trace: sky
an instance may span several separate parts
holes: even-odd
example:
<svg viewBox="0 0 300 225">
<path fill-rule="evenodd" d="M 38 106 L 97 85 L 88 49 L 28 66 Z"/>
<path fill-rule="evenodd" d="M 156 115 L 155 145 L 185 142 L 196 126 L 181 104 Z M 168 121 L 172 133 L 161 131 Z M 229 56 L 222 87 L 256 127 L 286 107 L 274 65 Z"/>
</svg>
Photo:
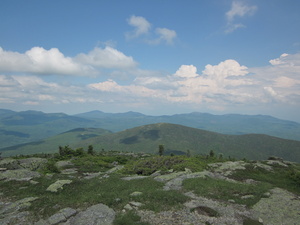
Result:
<svg viewBox="0 0 300 225">
<path fill-rule="evenodd" d="M 254 115 L 260 114 L 273 116 L 278 118 L 300 122 L 300 1 L 292 0 L 145 0 L 0 0 L 0 108 L 18 111 L 35 110 L 46 112 L 61 112 L 73 114 L 97 110 L 105 112 L 122 112 L 133 111 L 151 115 L 171 115 L 180 113 L 201 112 L 216 114 L 227 114 L 232 113 Z"/>
</svg>

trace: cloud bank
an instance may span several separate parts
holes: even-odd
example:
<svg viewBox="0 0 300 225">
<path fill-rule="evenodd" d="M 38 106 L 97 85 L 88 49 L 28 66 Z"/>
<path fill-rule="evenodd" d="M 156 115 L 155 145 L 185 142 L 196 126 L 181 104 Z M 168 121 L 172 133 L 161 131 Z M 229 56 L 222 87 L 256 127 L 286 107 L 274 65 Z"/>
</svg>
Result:
<svg viewBox="0 0 300 225">
<path fill-rule="evenodd" d="M 203 68 L 198 68 L 194 65 L 180 65 L 177 70 L 170 74 L 140 70 L 138 64 L 133 58 L 111 47 L 96 48 L 87 53 L 81 53 L 74 57 L 66 57 L 57 49 L 46 50 L 39 47 L 35 47 L 24 53 L 12 52 L 0 49 L 0 105 L 15 104 L 36 106 L 43 105 L 91 104 L 95 108 L 99 105 L 106 106 L 125 107 L 138 110 L 143 107 L 173 106 L 184 105 L 192 109 L 206 108 L 220 111 L 241 106 L 251 106 L 256 107 L 271 104 L 296 106 L 300 104 L 300 53 L 294 54 L 283 54 L 277 58 L 270 60 L 268 65 L 263 67 L 250 68 L 233 59 L 227 59 L 214 65 L 208 64 Z M 88 83 L 72 82 L 66 83 L 58 81 L 46 81 L 45 74 L 48 78 L 52 74 L 73 76 L 77 78 L 81 75 L 86 75 L 92 73 L 98 73 L 102 69 L 109 69 L 110 78 L 98 76 L 89 79 Z M 133 75 L 125 82 L 120 79 L 120 73 L 129 73 Z"/>
</svg>

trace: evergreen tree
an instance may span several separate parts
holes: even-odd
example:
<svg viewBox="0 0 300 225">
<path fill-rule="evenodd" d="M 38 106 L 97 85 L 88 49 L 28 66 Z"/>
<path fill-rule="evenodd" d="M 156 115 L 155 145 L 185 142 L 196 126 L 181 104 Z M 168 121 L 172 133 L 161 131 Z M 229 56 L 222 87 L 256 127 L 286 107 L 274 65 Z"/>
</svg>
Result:
<svg viewBox="0 0 300 225">
<path fill-rule="evenodd" d="M 161 157 L 164 153 L 164 145 L 159 145 L 159 154 Z"/>
</svg>

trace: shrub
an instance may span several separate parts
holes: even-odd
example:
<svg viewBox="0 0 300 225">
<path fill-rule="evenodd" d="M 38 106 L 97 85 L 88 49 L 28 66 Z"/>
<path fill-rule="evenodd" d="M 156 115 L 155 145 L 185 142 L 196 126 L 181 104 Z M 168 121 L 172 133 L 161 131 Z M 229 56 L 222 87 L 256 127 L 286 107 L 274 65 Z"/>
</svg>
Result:
<svg viewBox="0 0 300 225">
<path fill-rule="evenodd" d="M 60 173 L 60 171 L 58 167 L 56 165 L 56 161 L 54 160 L 48 160 L 48 161 L 45 165 L 42 170 L 43 173 Z"/>
</svg>

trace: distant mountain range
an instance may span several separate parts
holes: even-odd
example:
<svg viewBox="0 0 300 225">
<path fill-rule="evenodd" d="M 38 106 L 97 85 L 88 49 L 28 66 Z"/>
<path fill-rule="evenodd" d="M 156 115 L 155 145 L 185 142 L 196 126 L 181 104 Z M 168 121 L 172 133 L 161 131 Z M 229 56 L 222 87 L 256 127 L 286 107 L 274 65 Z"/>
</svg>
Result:
<svg viewBox="0 0 300 225">
<path fill-rule="evenodd" d="M 166 155 L 175 154 L 187 154 L 188 150 L 192 154 L 208 154 L 212 149 L 218 157 L 221 153 L 224 157 L 245 158 L 255 160 L 261 160 L 266 159 L 271 156 L 276 156 L 281 157 L 286 160 L 300 162 L 300 141 L 288 140 L 260 134 L 230 135 L 207 131 L 175 124 L 163 123 L 154 124 L 141 126 L 114 133 L 101 129 L 79 128 L 36 142 L 29 143 L 2 149 L 4 155 L 28 154 L 41 153 L 53 153 L 58 152 L 58 145 L 64 146 L 68 145 L 74 149 L 82 147 L 87 150 L 88 145 L 93 145 L 96 151 L 114 151 L 141 152 L 157 154 L 159 145 L 164 145 Z"/>
<path fill-rule="evenodd" d="M 260 115 L 241 115 L 237 114 L 217 115 L 196 112 L 187 114 L 179 114 L 167 116 L 150 116 L 135 112 L 117 113 L 106 113 L 99 111 L 94 111 L 73 115 L 69 115 L 62 113 L 45 113 L 38 111 L 27 111 L 17 112 L 5 109 L 0 109 L 0 149 L 25 143 L 37 141 L 77 128 L 100 128 L 114 132 L 122 131 L 128 129 L 149 124 L 162 123 L 168 123 L 177 124 L 200 129 L 226 134 L 242 135 L 243 134 L 264 134 L 287 139 L 300 140 L 300 124 L 295 122 L 278 119 L 270 116 Z"/>
</svg>

